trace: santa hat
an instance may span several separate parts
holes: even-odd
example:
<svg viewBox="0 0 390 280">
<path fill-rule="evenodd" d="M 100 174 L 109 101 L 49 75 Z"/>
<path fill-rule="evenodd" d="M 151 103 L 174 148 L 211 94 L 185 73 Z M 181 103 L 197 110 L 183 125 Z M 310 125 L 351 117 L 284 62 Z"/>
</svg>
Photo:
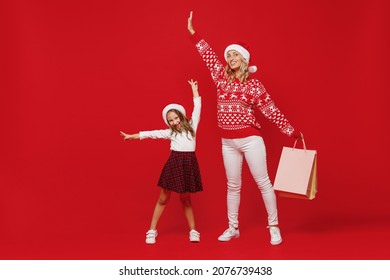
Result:
<svg viewBox="0 0 390 280">
<path fill-rule="evenodd" d="M 183 114 L 185 116 L 186 116 L 186 112 L 183 106 L 182 106 L 178 104 L 169 104 L 163 109 L 162 114 L 163 119 L 165 123 L 169 126 L 167 119 L 167 115 L 168 111 L 172 110 L 173 109 L 177 110 Z"/>
<path fill-rule="evenodd" d="M 227 46 L 224 52 L 224 56 L 226 61 L 227 61 L 227 55 L 228 51 L 234 50 L 240 53 L 248 64 L 249 65 L 250 58 L 250 54 L 247 47 L 246 48 L 243 46 L 239 44 L 232 44 L 228 46 Z M 257 71 L 257 67 L 253 65 L 248 67 L 248 71 L 251 73 L 255 73 Z"/>
</svg>

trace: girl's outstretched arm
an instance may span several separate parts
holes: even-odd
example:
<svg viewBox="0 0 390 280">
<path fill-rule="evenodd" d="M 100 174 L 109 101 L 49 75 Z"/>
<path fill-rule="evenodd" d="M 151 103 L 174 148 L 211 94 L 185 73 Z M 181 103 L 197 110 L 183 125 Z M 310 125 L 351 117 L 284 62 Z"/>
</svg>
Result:
<svg viewBox="0 0 390 280">
<path fill-rule="evenodd" d="M 198 83 L 197 81 L 193 81 L 193 79 L 189 80 L 188 82 L 191 86 L 193 94 L 193 97 L 199 97 L 198 87 Z"/>
<path fill-rule="evenodd" d="M 121 131 L 120 132 L 121 136 L 125 137 L 124 138 L 124 140 L 131 140 L 140 139 L 140 137 L 138 133 L 136 134 L 127 134 Z"/>
</svg>

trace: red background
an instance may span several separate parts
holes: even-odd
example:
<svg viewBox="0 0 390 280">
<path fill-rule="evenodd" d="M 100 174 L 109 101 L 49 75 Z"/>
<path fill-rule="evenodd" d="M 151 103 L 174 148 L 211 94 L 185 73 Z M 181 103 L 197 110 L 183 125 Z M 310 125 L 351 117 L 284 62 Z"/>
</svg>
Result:
<svg viewBox="0 0 390 280">
<path fill-rule="evenodd" d="M 5 0 L 0 3 L 1 56 L 0 99 L 0 259 L 388 259 L 390 246 L 388 159 L 389 155 L 389 83 L 385 80 L 389 74 L 389 6 L 386 0 L 348 1 L 286 1 L 184 1 L 180 0 L 162 1 L 49 1 Z M 221 56 L 225 46 L 233 41 L 246 41 L 251 47 L 252 61 L 260 68 L 255 76 L 262 81 L 278 106 L 291 122 L 303 132 L 309 149 L 318 149 L 319 194 L 313 201 L 279 198 L 278 203 L 284 244 L 270 247 L 265 212 L 260 195 L 246 167 L 244 168 L 242 205 L 240 215 L 242 237 L 229 243 L 219 243 L 216 239 L 227 225 L 225 200 L 226 186 L 215 113 L 215 89 L 208 72 L 188 37 L 187 20 L 190 10 L 194 10 L 194 26 Z M 174 196 L 160 222 L 158 243 L 154 246 L 144 245 L 144 238 L 158 194 L 156 182 L 169 153 L 169 142 L 152 140 L 123 142 L 118 131 L 134 132 L 165 127 L 160 112 L 168 102 L 183 103 L 189 112 L 192 108 L 191 90 L 186 81 L 191 78 L 198 80 L 203 102 L 202 117 L 198 132 L 197 149 L 205 191 L 192 197 L 202 243 L 188 243 L 188 232 L 178 199 Z M 275 126 L 263 120 L 270 176 L 274 178 L 282 145 L 292 145 L 292 140 L 279 132 Z"/>
</svg>

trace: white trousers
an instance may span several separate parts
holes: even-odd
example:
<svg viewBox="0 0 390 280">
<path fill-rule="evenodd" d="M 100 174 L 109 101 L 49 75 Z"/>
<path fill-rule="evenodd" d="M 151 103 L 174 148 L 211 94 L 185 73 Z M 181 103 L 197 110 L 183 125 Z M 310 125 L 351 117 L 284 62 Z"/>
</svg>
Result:
<svg viewBox="0 0 390 280">
<path fill-rule="evenodd" d="M 278 218 L 276 196 L 268 175 L 266 160 L 266 152 L 263 138 L 259 136 L 249 136 L 249 137 L 233 139 L 222 139 L 222 151 L 224 164 L 227 180 L 227 205 L 229 226 L 237 228 L 239 223 L 238 220 L 242 179 L 242 172 L 243 158 L 245 157 L 251 173 L 261 193 L 268 216 L 268 225 L 278 225 Z"/>
</svg>

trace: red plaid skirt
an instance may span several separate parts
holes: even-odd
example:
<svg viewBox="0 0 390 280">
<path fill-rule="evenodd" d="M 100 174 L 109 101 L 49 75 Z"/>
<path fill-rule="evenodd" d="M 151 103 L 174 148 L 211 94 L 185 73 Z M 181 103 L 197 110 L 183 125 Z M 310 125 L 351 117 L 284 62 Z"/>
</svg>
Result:
<svg viewBox="0 0 390 280">
<path fill-rule="evenodd" d="M 203 189 L 199 167 L 197 159 L 195 152 L 184 152 L 172 151 L 163 169 L 157 185 L 167 190 L 179 193 L 191 192 L 192 193 L 196 192 L 203 191 Z"/>
</svg>

